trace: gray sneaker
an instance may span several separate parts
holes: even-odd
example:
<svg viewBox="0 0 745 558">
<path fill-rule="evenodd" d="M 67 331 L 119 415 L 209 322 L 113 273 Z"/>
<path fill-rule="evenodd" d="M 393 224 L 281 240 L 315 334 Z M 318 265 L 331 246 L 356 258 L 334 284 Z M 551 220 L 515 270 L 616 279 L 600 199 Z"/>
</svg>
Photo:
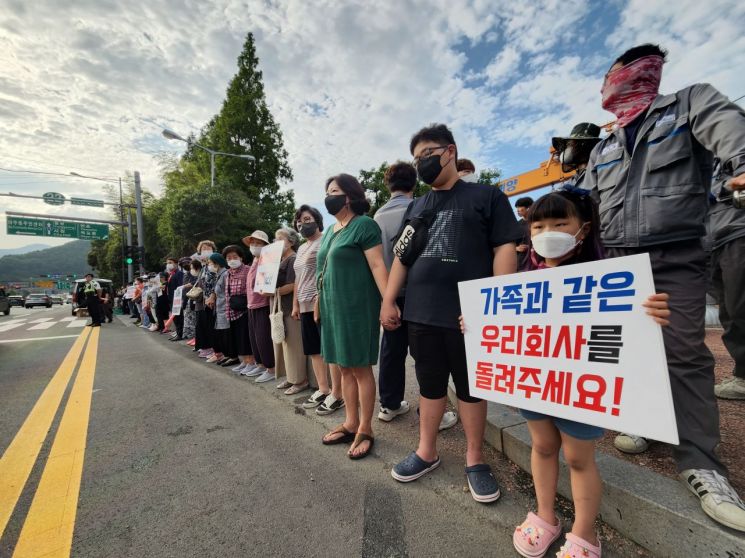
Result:
<svg viewBox="0 0 745 558">
<path fill-rule="evenodd" d="M 457 414 L 452 411 L 448 411 L 444 413 L 439 426 L 439 431 L 442 431 L 451 428 L 457 424 L 458 420 Z"/>
<path fill-rule="evenodd" d="M 713 470 L 697 469 L 688 469 L 680 473 L 680 478 L 685 484 L 700 500 L 702 508 L 706 514 L 719 523 L 726 526 L 739 531 L 745 531 L 745 505 L 730 484 L 727 478 Z"/>
<path fill-rule="evenodd" d="M 256 365 L 252 365 L 243 370 L 242 375 L 251 378 L 260 376 L 267 371 L 266 369 L 260 366 Z"/>
<path fill-rule="evenodd" d="M 732 400 L 745 400 L 745 379 L 737 377 L 732 377 L 715 386 L 715 394 L 717 398 Z"/>
<path fill-rule="evenodd" d="M 264 370 L 264 372 L 259 376 L 255 379 L 255 383 L 264 383 L 275 380 L 276 376 L 274 372 L 269 372 L 268 370 Z"/>
<path fill-rule="evenodd" d="M 630 434 L 620 433 L 614 440 L 614 444 L 615 448 L 624 453 L 631 454 L 637 454 L 642 453 L 648 450 L 649 446 L 648 440 L 642 437 Z"/>
<path fill-rule="evenodd" d="M 343 399 L 336 399 L 333 395 L 329 394 L 316 410 L 316 414 L 323 416 L 331 414 L 338 410 L 342 408 L 345 404 Z"/>
</svg>

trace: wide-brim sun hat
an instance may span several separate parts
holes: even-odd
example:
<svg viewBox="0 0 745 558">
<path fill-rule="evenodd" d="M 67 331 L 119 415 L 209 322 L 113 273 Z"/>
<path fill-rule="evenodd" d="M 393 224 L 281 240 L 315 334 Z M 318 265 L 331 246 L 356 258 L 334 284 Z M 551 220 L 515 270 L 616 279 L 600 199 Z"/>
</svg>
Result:
<svg viewBox="0 0 745 558">
<path fill-rule="evenodd" d="M 569 136 L 567 137 L 552 137 L 552 145 L 556 152 L 560 153 L 564 151 L 568 142 L 571 141 L 583 141 L 597 143 L 600 141 L 600 127 L 592 123 L 581 123 L 574 126 Z"/>
<path fill-rule="evenodd" d="M 268 245 L 270 243 L 269 238 L 266 232 L 259 230 L 255 230 L 252 234 L 245 237 L 241 239 L 244 245 L 249 246 L 250 240 L 252 239 L 256 239 L 261 241 Z"/>
</svg>

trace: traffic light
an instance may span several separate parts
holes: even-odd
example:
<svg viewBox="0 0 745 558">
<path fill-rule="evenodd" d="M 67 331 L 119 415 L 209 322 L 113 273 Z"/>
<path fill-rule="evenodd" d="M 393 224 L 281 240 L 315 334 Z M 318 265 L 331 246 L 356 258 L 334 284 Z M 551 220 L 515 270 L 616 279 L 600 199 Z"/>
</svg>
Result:
<svg viewBox="0 0 745 558">
<path fill-rule="evenodd" d="M 138 267 L 145 268 L 145 252 L 144 247 L 133 247 L 133 253 L 135 265 L 140 266 Z"/>
<path fill-rule="evenodd" d="M 131 246 L 127 246 L 126 249 L 125 263 L 128 265 L 132 265 L 134 262 L 134 257 L 135 247 Z"/>
</svg>

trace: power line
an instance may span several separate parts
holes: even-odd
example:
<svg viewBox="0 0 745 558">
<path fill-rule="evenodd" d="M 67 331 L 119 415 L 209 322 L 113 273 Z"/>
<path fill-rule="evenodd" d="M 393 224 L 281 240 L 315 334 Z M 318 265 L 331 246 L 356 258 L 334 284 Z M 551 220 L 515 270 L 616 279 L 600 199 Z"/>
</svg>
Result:
<svg viewBox="0 0 745 558">
<path fill-rule="evenodd" d="M 47 161 L 43 161 L 31 159 L 20 157 L 13 155 L 4 154 L 1 156 L 13 159 L 17 159 L 23 161 L 37 163 L 55 167 L 66 168 L 73 168 L 90 172 L 92 173 L 101 174 L 99 170 L 96 170 L 72 164 L 66 164 L 52 163 Z"/>
</svg>

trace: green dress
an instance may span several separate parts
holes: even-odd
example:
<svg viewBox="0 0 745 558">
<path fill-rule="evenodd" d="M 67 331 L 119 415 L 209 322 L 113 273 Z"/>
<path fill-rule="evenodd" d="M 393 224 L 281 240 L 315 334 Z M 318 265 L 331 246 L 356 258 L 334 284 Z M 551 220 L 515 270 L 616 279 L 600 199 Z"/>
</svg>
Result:
<svg viewBox="0 0 745 558">
<path fill-rule="evenodd" d="M 335 233 L 332 226 L 325 231 L 318 254 L 317 283 L 320 287 L 319 297 L 321 321 L 321 353 L 326 362 L 346 367 L 356 367 L 374 365 L 378 358 L 380 324 L 379 320 L 381 297 L 364 253 L 365 251 L 382 243 L 380 228 L 374 220 L 366 216 L 357 216 L 344 228 Z"/>
</svg>

